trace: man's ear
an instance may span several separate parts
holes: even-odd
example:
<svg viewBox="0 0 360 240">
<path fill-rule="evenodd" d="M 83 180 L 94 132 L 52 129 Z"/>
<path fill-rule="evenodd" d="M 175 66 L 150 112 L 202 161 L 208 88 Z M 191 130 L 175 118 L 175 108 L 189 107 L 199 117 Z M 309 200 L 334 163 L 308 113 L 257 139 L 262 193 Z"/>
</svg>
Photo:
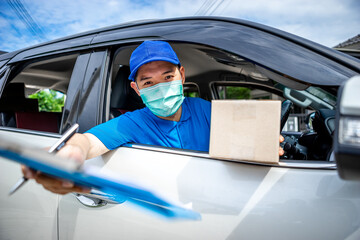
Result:
<svg viewBox="0 0 360 240">
<path fill-rule="evenodd" d="M 179 69 L 181 76 L 183 85 L 185 82 L 185 69 L 182 65 Z"/>
<path fill-rule="evenodd" d="M 140 93 L 138 88 L 137 87 L 136 83 L 133 81 L 131 81 L 130 85 L 133 90 L 140 96 Z"/>
</svg>

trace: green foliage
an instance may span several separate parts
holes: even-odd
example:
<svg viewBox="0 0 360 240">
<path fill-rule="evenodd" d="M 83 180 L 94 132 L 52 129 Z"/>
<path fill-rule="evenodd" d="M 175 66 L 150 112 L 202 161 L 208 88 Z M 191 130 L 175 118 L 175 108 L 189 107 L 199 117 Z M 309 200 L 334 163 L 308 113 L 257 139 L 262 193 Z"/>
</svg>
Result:
<svg viewBox="0 0 360 240">
<path fill-rule="evenodd" d="M 39 111 L 52 112 L 61 112 L 64 105 L 65 98 L 63 94 L 59 94 L 58 92 L 54 90 L 49 89 L 51 90 L 45 89 L 47 90 L 42 90 L 29 96 L 29 98 L 36 99 L 38 99 L 39 109 Z"/>
<path fill-rule="evenodd" d="M 191 97 L 196 98 L 194 97 L 199 97 L 199 96 L 198 92 L 184 92 L 184 96 L 189 97 Z"/>
<path fill-rule="evenodd" d="M 226 99 L 250 99 L 251 97 L 251 91 L 249 88 L 241 87 L 233 87 L 227 86 L 226 89 Z"/>
</svg>

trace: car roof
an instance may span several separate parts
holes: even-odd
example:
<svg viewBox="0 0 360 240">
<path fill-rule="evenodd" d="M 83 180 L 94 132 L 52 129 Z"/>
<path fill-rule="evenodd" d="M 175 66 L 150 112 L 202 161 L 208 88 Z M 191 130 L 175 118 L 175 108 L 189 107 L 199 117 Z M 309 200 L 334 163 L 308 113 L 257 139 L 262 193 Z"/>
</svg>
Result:
<svg viewBox="0 0 360 240">
<path fill-rule="evenodd" d="M 12 63 L 48 55 L 57 54 L 120 44 L 130 44 L 139 43 L 145 40 L 164 40 L 176 42 L 186 42 L 217 47 L 223 50 L 238 54 L 246 59 L 276 72 L 291 76 L 297 81 L 314 84 L 338 86 L 349 77 L 360 73 L 360 61 L 352 57 L 340 52 L 283 31 L 257 23 L 238 19 L 219 17 L 186 17 L 180 18 L 136 21 L 98 29 L 54 40 L 16 51 L 0 55 L 0 61 L 7 60 Z M 302 59 L 313 59 L 313 63 L 322 63 L 317 68 L 325 66 L 329 69 L 333 69 L 340 72 L 344 77 L 335 76 L 333 80 L 325 76 L 306 76 L 301 66 Z M 257 44 L 261 47 L 267 41 L 272 44 L 267 50 L 274 48 L 268 53 L 262 49 L 256 49 L 255 45 L 248 40 L 253 37 L 253 41 L 264 41 Z M 285 62 L 289 64 L 288 60 L 276 56 L 285 46 L 290 51 L 280 53 L 294 60 L 294 65 L 284 67 Z M 253 46 L 243 46 L 246 41 Z M 277 59 L 273 62 L 269 62 L 270 57 Z M 239 40 L 236 44 L 233 40 Z"/>
</svg>

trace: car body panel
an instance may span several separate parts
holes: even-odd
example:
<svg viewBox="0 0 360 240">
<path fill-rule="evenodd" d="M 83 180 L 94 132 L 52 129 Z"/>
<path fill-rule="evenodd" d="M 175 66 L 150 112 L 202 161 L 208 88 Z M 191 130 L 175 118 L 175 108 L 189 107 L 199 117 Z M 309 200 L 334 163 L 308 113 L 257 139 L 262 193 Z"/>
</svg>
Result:
<svg viewBox="0 0 360 240">
<path fill-rule="evenodd" d="M 110 170 L 119 176 L 139 182 L 173 201 L 191 207 L 202 215 L 201 221 L 173 221 L 165 219 L 133 206 L 127 202 L 120 204 L 109 204 L 103 207 L 91 208 L 84 206 L 72 195 L 66 195 L 60 199 L 60 239 L 75 239 L 94 238 L 116 239 L 122 236 L 133 239 L 224 239 L 263 239 L 269 236 L 275 239 L 344 239 L 360 229 L 360 196 L 359 191 L 360 183 L 341 181 L 335 170 L 303 169 L 258 166 L 258 165 L 187 156 L 122 147 L 103 156 L 102 160 L 104 164 L 103 171 Z M 99 223 L 101 223 L 101 231 L 99 231 Z"/>
<path fill-rule="evenodd" d="M 11 197 L 7 196 L 11 188 L 22 176 L 19 165 L 8 160 L 0 159 L 0 167 L 1 171 L 0 178 L 1 185 L 0 202 L 0 239 L 57 239 L 57 218 L 58 196 L 51 193 L 44 189 L 33 181 L 29 181 L 22 187 L 21 191 L 16 192 Z M 54 137 L 31 134 L 24 134 L 24 132 L 17 132 L 0 130 L 0 136 L 19 141 L 38 147 L 46 147 L 54 143 L 58 139 Z"/>
</svg>

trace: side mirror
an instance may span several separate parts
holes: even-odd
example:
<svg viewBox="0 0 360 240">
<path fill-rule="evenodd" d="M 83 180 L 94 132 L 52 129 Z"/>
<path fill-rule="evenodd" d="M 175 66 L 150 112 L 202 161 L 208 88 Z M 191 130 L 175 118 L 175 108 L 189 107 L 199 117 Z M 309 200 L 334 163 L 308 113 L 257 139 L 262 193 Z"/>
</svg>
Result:
<svg viewBox="0 0 360 240">
<path fill-rule="evenodd" d="M 338 95 L 338 105 L 336 114 L 336 122 L 334 142 L 334 149 L 338 172 L 341 178 L 345 180 L 360 180 L 360 95 L 360 76 L 351 77 L 339 90 Z"/>
</svg>

